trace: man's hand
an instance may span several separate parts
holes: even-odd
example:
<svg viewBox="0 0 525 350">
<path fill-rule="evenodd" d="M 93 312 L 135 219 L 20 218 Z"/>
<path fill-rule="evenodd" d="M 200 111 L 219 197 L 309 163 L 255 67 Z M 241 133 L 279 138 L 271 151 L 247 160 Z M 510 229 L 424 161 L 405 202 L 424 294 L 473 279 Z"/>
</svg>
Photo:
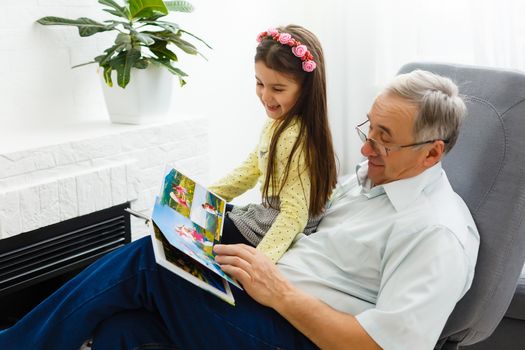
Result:
<svg viewBox="0 0 525 350">
<path fill-rule="evenodd" d="M 224 245 L 218 244 L 213 248 L 216 254 L 216 261 L 220 264 L 223 271 L 227 273 L 239 282 L 251 297 L 263 305 L 276 308 L 275 307 L 279 300 L 283 300 L 285 295 L 293 291 L 293 287 L 278 270 L 271 260 L 262 253 L 254 248 L 245 244 Z"/>
<path fill-rule="evenodd" d="M 273 263 L 264 254 L 252 247 L 242 244 L 216 245 L 214 249 L 217 261 L 223 270 L 239 282 L 250 296 L 258 302 L 266 306 L 273 308 L 285 318 L 301 332 L 319 346 L 324 349 L 345 349 L 376 350 L 381 349 L 358 323 L 354 316 L 337 311 L 315 298 L 297 289 L 284 277 Z"/>
</svg>

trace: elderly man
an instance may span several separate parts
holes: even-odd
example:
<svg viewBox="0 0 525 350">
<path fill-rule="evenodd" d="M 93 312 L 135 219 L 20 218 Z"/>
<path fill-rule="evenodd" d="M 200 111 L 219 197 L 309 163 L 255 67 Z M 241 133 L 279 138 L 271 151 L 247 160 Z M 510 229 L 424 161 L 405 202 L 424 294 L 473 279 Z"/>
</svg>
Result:
<svg viewBox="0 0 525 350">
<path fill-rule="evenodd" d="M 93 349 L 133 349 L 147 344 L 149 349 L 206 349 L 304 349 L 311 348 L 380 349 L 432 349 L 450 313 L 471 285 L 480 238 L 467 207 L 451 187 L 441 166 L 441 159 L 454 145 L 465 109 L 456 87 L 450 80 L 424 71 L 415 71 L 397 77 L 376 99 L 364 122 L 358 125 L 357 132 L 363 143 L 361 152 L 368 159 L 359 165 L 355 175 L 337 188 L 317 232 L 308 236 L 300 235 L 289 250 L 276 265 L 256 249 L 243 245 L 217 245 L 214 250 L 223 269 L 242 284 L 244 291 L 234 290 L 236 306 L 232 307 L 155 264 L 149 238 L 137 241 L 101 259 L 64 286 L 11 328 L 0 333 L 0 349 L 76 349 L 85 338 L 93 337 Z"/>
</svg>

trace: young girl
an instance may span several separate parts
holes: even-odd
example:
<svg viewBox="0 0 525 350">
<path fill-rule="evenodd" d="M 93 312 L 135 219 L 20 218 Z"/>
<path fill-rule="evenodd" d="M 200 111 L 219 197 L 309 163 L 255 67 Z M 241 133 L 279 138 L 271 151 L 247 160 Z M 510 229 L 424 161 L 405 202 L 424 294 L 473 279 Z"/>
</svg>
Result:
<svg viewBox="0 0 525 350">
<path fill-rule="evenodd" d="M 143 238 L 107 254 L 71 280 L 29 313 L 13 327 L 0 331 L 0 349 L 77 349 L 85 339 L 93 337 L 93 349 L 118 349 L 145 348 L 155 344 L 160 348 L 204 348 L 213 346 L 208 339 L 203 339 L 200 325 L 204 322 L 226 327 L 222 337 L 213 340 L 217 348 L 266 348 L 277 342 L 286 348 L 314 349 L 315 345 L 278 314 L 259 304 L 243 292 L 234 290 L 237 306 L 233 308 L 159 266 L 156 262 L 149 238 Z M 253 187 L 260 178 L 262 184 L 263 204 L 232 208 L 227 218 L 248 241 L 269 254 L 275 262 L 288 247 L 297 233 L 303 231 L 310 232 L 315 227 L 336 182 L 335 160 L 327 118 L 325 78 L 323 56 L 319 42 L 312 33 L 296 25 L 260 33 L 255 62 L 257 93 L 270 119 L 264 128 L 258 146 L 245 163 L 213 189 L 228 200 Z M 175 195 L 186 201 L 184 188 L 174 188 Z M 266 317 L 256 322 L 252 322 L 253 313 Z M 268 322 L 283 332 L 268 331 Z M 226 235 L 233 240 L 235 236 L 227 230 Z"/>
<path fill-rule="evenodd" d="M 258 145 L 243 163 L 232 172 L 208 189 L 229 201 L 255 186 L 257 182 L 261 182 L 262 203 L 243 206 L 228 206 L 228 214 L 225 219 L 222 243 L 247 243 L 262 251 L 275 263 L 289 247 L 299 232 L 312 233 L 323 215 L 325 205 L 336 183 L 336 164 L 327 114 L 325 69 L 322 48 L 315 35 L 301 26 L 291 25 L 274 29 L 270 29 L 259 34 L 255 60 L 256 92 L 269 118 L 262 131 Z"/>
</svg>

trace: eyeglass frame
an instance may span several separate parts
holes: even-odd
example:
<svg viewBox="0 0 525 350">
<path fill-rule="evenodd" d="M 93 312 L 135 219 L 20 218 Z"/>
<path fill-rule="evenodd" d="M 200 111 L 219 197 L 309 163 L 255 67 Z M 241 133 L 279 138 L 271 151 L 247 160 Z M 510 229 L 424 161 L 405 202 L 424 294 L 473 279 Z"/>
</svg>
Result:
<svg viewBox="0 0 525 350">
<path fill-rule="evenodd" d="M 367 134 L 359 128 L 368 122 L 370 122 L 369 118 L 363 122 L 359 124 L 355 127 L 359 138 L 363 143 L 363 144 L 369 142 L 372 148 L 378 153 L 382 156 L 388 156 L 390 152 L 398 151 L 404 148 L 413 147 L 433 143 L 437 141 L 442 141 L 446 144 L 450 141 L 448 140 L 440 139 L 436 139 L 414 143 L 406 145 L 398 145 L 394 144 L 387 146 L 383 143 L 372 138 L 369 138 Z M 384 154 L 381 153 L 379 147 L 382 147 L 384 150 Z"/>
</svg>

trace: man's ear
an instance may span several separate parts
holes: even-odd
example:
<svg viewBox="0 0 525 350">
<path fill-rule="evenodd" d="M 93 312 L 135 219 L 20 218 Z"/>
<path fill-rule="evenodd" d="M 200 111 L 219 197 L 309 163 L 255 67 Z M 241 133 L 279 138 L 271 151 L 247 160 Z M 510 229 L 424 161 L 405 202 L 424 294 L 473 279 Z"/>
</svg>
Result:
<svg viewBox="0 0 525 350">
<path fill-rule="evenodd" d="M 444 155 L 445 151 L 445 144 L 442 140 L 438 140 L 433 142 L 427 152 L 426 157 L 424 160 L 424 164 L 426 167 L 430 167 L 434 165 L 441 160 Z"/>
</svg>

